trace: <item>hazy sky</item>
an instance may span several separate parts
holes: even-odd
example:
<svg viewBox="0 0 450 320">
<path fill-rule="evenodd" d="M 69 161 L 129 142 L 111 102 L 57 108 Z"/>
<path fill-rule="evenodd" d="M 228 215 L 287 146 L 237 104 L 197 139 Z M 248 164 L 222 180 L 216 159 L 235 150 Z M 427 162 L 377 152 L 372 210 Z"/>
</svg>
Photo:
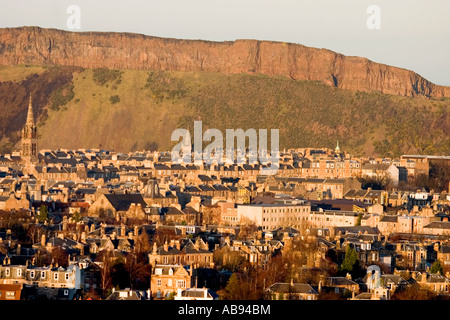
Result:
<svg viewBox="0 0 450 320">
<path fill-rule="evenodd" d="M 89 0 L 11 0 L 0 5 L 0 27 L 35 26 L 68 30 L 67 21 L 72 14 L 66 12 L 69 5 L 77 5 L 80 9 L 80 29 L 70 31 L 104 31 L 131 32 L 163 37 L 211 40 L 217 41 L 243 39 L 253 39 L 291 42 L 319 48 L 326 48 L 346 55 L 366 57 L 373 61 L 413 70 L 436 84 L 450 85 L 450 0 L 249 0 L 135 0 L 121 1 Z M 381 29 L 368 29 L 367 19 L 371 21 L 379 21 Z M 373 11 L 366 12 L 370 5 L 376 5 L 380 8 L 379 16 L 375 16 Z"/>
</svg>

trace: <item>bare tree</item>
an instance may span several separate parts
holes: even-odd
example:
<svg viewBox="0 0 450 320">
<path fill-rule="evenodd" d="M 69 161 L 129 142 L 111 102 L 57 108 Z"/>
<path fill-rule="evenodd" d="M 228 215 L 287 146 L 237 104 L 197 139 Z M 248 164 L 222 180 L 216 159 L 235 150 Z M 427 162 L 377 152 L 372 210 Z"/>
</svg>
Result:
<svg viewBox="0 0 450 320">
<path fill-rule="evenodd" d="M 104 298 L 107 292 L 111 287 L 112 285 L 112 280 L 111 269 L 112 265 L 111 260 L 111 254 L 109 251 L 105 250 L 101 252 L 102 254 L 102 267 L 100 268 L 101 282 L 102 294 Z"/>
</svg>

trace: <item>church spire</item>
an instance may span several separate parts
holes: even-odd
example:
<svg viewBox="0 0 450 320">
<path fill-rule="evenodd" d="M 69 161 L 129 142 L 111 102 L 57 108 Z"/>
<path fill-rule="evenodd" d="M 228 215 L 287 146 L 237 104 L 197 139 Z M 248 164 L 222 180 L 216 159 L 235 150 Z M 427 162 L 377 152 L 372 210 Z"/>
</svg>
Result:
<svg viewBox="0 0 450 320">
<path fill-rule="evenodd" d="M 31 94 L 30 93 L 28 110 L 26 122 L 22 130 L 21 151 L 21 155 L 25 163 L 35 163 L 37 160 L 37 128 L 34 119 Z"/>
<path fill-rule="evenodd" d="M 29 98 L 29 103 L 27 117 L 26 123 L 29 124 L 34 124 L 34 118 L 32 104 L 32 99 L 31 92 Z"/>
<path fill-rule="evenodd" d="M 339 142 L 337 139 L 337 144 L 335 150 L 336 153 L 339 153 L 340 151 Z"/>
</svg>

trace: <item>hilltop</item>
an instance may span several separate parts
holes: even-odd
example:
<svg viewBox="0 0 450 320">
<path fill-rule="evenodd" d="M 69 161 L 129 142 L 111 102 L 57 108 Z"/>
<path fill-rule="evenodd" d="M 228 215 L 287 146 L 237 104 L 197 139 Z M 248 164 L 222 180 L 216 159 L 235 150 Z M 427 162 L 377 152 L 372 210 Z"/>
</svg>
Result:
<svg viewBox="0 0 450 320">
<path fill-rule="evenodd" d="M 130 33 L 98 32 L 73 32 L 35 27 L 0 28 L 0 65 L 13 66 L 23 64 L 73 66 L 88 68 L 128 69 L 219 73 L 230 74 L 261 74 L 271 76 L 283 76 L 291 79 L 319 81 L 328 85 L 344 89 L 364 91 L 374 91 L 390 94 L 409 96 L 450 97 L 450 87 L 439 86 L 432 83 L 412 71 L 373 62 L 365 58 L 347 56 L 325 49 L 312 48 L 298 44 L 281 42 L 253 40 L 241 40 L 221 42 L 162 38 Z"/>
<path fill-rule="evenodd" d="M 280 129 L 280 147 L 334 147 L 338 139 L 342 148 L 357 155 L 397 156 L 405 153 L 450 154 L 450 99 L 446 97 L 448 88 L 434 85 L 411 71 L 372 63 L 365 58 L 347 57 L 322 49 L 308 48 L 300 45 L 250 40 L 218 43 L 204 41 L 165 39 L 133 34 L 111 33 L 74 33 L 56 30 L 26 27 L 0 30 L 0 147 L 0 152 L 9 152 L 20 141 L 20 130 L 25 121 L 29 92 L 33 96 L 35 115 L 38 124 L 39 148 L 106 148 L 124 152 L 147 149 L 169 149 L 175 144 L 170 141 L 171 132 L 177 128 L 192 128 L 194 120 L 202 120 L 204 128 L 217 128 L 221 130 L 232 128 Z"/>
</svg>

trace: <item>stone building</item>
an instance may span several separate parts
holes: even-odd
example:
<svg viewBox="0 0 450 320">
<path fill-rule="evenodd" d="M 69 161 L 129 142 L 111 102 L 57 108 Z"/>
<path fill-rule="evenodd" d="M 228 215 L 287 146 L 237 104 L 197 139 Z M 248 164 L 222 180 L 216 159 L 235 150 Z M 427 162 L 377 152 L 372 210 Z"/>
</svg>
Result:
<svg viewBox="0 0 450 320">
<path fill-rule="evenodd" d="M 151 297 L 154 299 L 162 299 L 170 296 L 170 294 L 175 294 L 179 289 L 183 290 L 192 287 L 192 276 L 193 272 L 192 265 L 187 270 L 183 265 L 179 264 L 166 264 L 162 265 L 158 264 L 152 268 L 151 283 Z"/>
<path fill-rule="evenodd" d="M 34 117 L 33 112 L 31 94 L 30 96 L 27 116 L 26 123 L 22 130 L 21 143 L 21 153 L 22 161 L 27 165 L 35 163 L 38 161 L 38 157 L 37 140 L 38 137 L 37 132 L 37 127 L 34 121 Z"/>
<path fill-rule="evenodd" d="M 113 218 L 119 218 L 123 217 L 141 219 L 145 219 L 146 217 L 145 209 L 147 205 L 142 195 L 138 193 L 125 193 L 121 194 L 102 194 L 91 206 L 88 211 L 88 215 L 95 217 L 101 217 L 101 216 Z"/>
<path fill-rule="evenodd" d="M 157 264 L 172 264 L 191 265 L 193 264 L 200 267 L 213 267 L 214 264 L 213 259 L 213 252 L 208 250 L 208 244 L 199 238 L 194 243 L 189 239 L 183 246 L 180 241 L 172 241 L 170 244 L 166 242 L 163 246 L 158 247 L 154 242 L 152 252 L 148 253 L 149 260 L 149 264 L 153 266 Z"/>
<path fill-rule="evenodd" d="M 80 292 L 81 288 L 81 275 L 80 268 L 74 264 L 66 268 L 51 265 L 44 267 L 37 267 L 33 265 L 11 265 L 6 260 L 0 268 L 0 284 L 21 284 L 28 295 L 46 297 L 47 299 L 70 300 L 75 299 Z"/>
</svg>

